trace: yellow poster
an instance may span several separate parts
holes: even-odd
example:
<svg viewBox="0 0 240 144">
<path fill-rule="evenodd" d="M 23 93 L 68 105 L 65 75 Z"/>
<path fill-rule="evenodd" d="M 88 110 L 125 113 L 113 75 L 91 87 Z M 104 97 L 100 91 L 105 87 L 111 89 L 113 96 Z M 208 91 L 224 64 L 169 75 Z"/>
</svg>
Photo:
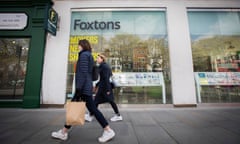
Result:
<svg viewBox="0 0 240 144">
<path fill-rule="evenodd" d="M 98 36 L 70 36 L 69 50 L 69 54 L 68 61 L 71 62 L 76 62 L 78 58 L 79 48 L 78 49 L 78 44 L 79 40 L 86 39 L 91 43 L 89 44 L 97 44 L 98 42 Z M 95 61 L 98 54 L 96 53 L 92 53 L 92 54 L 94 58 Z"/>
</svg>

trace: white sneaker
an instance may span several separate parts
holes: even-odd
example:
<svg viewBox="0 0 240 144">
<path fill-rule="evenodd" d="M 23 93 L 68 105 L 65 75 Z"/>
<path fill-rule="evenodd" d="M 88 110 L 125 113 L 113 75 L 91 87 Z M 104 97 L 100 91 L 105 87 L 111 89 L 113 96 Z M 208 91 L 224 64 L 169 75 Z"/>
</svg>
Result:
<svg viewBox="0 0 240 144">
<path fill-rule="evenodd" d="M 98 138 L 98 139 L 100 143 L 104 143 L 112 139 L 113 139 L 114 135 L 115 137 L 115 132 L 111 129 L 109 130 L 104 130 L 104 131 L 101 137 Z"/>
<path fill-rule="evenodd" d="M 54 138 L 60 139 L 63 140 L 67 140 L 68 136 L 68 133 L 65 133 L 61 130 L 63 129 L 60 130 L 56 132 L 52 132 L 51 136 Z"/>
<path fill-rule="evenodd" d="M 89 115 L 90 114 L 85 114 L 85 120 L 89 122 L 91 122 L 93 120 L 93 116 Z"/>
<path fill-rule="evenodd" d="M 116 115 L 114 116 L 110 119 L 112 122 L 121 121 L 123 120 L 122 116 L 120 115 L 121 116 Z"/>
</svg>

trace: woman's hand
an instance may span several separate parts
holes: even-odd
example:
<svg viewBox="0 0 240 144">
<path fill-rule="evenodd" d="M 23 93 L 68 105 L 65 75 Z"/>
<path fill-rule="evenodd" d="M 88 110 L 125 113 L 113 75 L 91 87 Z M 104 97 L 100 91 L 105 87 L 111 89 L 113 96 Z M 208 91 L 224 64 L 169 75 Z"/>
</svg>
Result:
<svg viewBox="0 0 240 144">
<path fill-rule="evenodd" d="M 109 92 L 108 90 L 107 95 L 110 95 L 110 91 Z"/>
<path fill-rule="evenodd" d="M 98 89 L 98 87 L 93 87 L 93 93 L 97 93 Z"/>
</svg>

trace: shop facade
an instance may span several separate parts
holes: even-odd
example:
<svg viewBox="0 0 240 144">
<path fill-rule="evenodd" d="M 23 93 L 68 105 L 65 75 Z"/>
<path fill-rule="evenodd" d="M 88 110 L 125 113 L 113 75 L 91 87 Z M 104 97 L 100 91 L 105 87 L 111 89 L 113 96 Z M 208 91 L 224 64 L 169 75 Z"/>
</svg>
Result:
<svg viewBox="0 0 240 144">
<path fill-rule="evenodd" d="M 44 28 L 45 18 L 46 12 L 48 8 L 52 6 L 52 2 L 49 0 L 42 0 L 36 1 L 32 0 L 16 1 L 6 1 L 0 1 L 0 107 L 16 107 L 35 108 L 40 107 L 40 102 L 42 74 L 44 56 L 44 52 L 46 39 L 46 32 Z"/>
<path fill-rule="evenodd" d="M 53 3 L 53 7 L 59 15 L 58 28 L 56 36 L 49 34 L 46 37 L 46 46 L 44 41 L 41 43 L 44 47 L 40 57 L 43 58 L 38 69 L 38 78 L 40 78 L 38 90 L 38 103 L 45 105 L 63 105 L 68 98 L 71 98 L 74 88 L 74 67 L 77 59 L 78 49 L 78 40 L 83 39 L 88 39 L 92 45 L 94 58 L 99 53 L 104 53 L 108 58 L 108 63 L 111 67 L 115 78 L 119 86 L 114 91 L 117 103 L 130 105 L 133 104 L 171 104 L 175 106 L 195 106 L 199 103 L 240 103 L 240 93 L 239 89 L 240 81 L 240 4 L 238 0 L 227 1 L 221 0 L 217 1 L 191 0 L 175 0 L 161 1 L 157 0 L 143 1 L 113 1 L 105 0 L 99 1 L 55 0 Z M 30 52 L 28 52 L 28 62 L 26 68 L 30 75 L 26 74 L 25 81 L 24 97 L 27 97 L 27 89 L 31 89 L 31 85 L 27 85 L 27 80 L 31 78 Z M 30 42 L 30 48 L 33 38 L 24 40 L 25 43 Z"/>
</svg>

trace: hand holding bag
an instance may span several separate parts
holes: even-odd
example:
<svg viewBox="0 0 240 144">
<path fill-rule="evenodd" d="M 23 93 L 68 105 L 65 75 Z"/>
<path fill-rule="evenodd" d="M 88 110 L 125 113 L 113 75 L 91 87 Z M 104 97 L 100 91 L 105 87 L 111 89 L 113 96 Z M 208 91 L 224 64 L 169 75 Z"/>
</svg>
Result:
<svg viewBox="0 0 240 144">
<path fill-rule="evenodd" d="M 79 99 L 80 97 L 80 93 L 77 91 L 76 91 L 74 96 L 72 100 L 73 101 L 68 101 L 66 104 L 66 124 L 69 125 L 84 125 L 85 121 L 86 102 L 85 102 L 83 98 Z"/>
</svg>

